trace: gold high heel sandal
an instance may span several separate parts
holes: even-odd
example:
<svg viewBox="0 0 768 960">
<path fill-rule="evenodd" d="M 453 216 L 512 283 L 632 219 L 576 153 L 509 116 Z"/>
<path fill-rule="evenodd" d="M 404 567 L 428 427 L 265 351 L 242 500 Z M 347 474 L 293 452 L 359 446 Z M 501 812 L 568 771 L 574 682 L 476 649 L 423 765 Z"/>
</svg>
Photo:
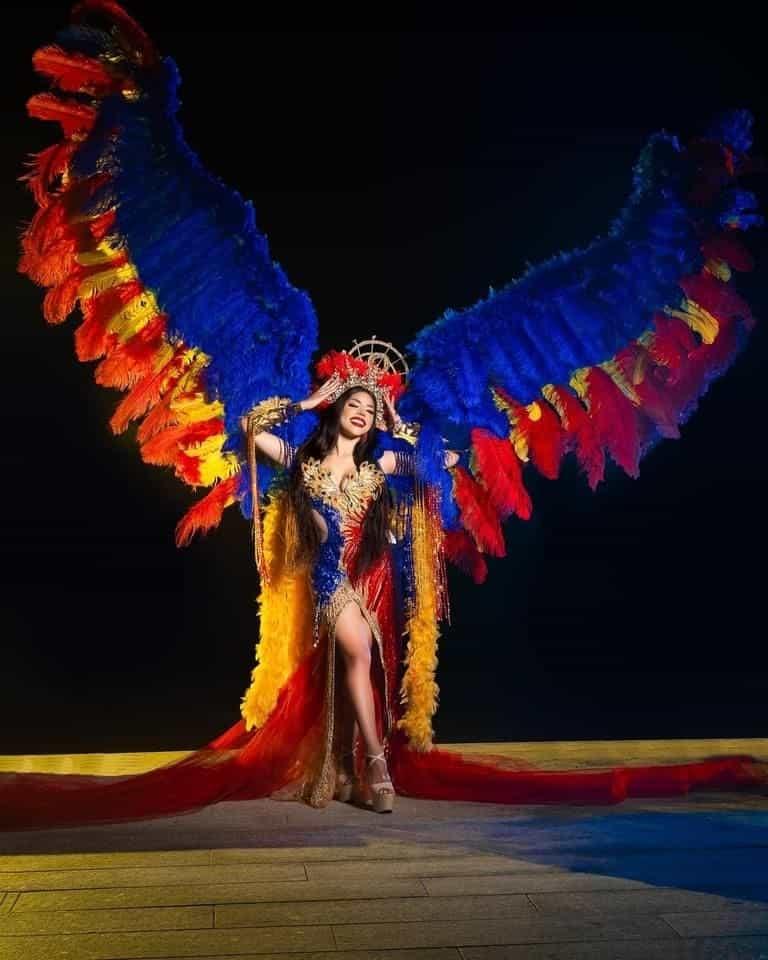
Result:
<svg viewBox="0 0 768 960">
<path fill-rule="evenodd" d="M 368 784 L 368 791 L 372 798 L 372 805 L 375 812 L 380 813 L 390 813 L 393 809 L 395 794 L 391 780 L 388 776 L 387 779 Z M 374 755 L 366 754 L 369 766 L 378 759 L 386 762 L 384 752 Z"/>
<path fill-rule="evenodd" d="M 334 799 L 344 802 L 349 802 L 352 798 L 355 781 L 354 777 L 350 775 L 343 770 L 337 771 L 336 783 L 336 787 L 334 795 Z M 347 757 L 354 757 L 354 751 L 342 753 L 342 758 Z"/>
</svg>

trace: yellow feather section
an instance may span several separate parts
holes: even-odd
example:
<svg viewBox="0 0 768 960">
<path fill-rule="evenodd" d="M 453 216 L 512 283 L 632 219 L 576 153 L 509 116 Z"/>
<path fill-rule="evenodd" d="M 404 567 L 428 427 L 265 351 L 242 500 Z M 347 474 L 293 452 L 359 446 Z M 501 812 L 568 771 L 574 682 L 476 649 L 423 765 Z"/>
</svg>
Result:
<svg viewBox="0 0 768 960">
<path fill-rule="evenodd" d="M 210 361 L 210 357 L 196 348 L 192 348 L 184 354 L 184 364 L 185 368 L 173 386 L 165 395 L 169 408 L 178 414 L 177 423 L 184 424 L 205 420 L 223 413 L 225 407 L 219 402 L 209 403 L 205 401 L 203 392 L 199 388 L 199 380 L 200 374 Z M 166 363 L 170 358 L 172 351 L 170 345 L 164 345 L 162 350 Z M 206 410 L 212 411 L 206 415 L 203 415 Z M 159 369 L 159 365 L 155 364 L 155 369 Z"/>
<path fill-rule="evenodd" d="M 210 456 L 214 456 L 220 452 L 226 436 L 222 427 L 222 431 L 206 438 L 205 440 L 194 442 L 182 447 L 185 453 L 192 457 L 205 458 Z"/>
<path fill-rule="evenodd" d="M 163 342 L 153 356 L 152 368 L 155 373 L 159 374 L 173 358 L 174 346 L 167 342 Z M 196 366 L 199 361 L 200 353 L 196 348 L 187 348 L 180 355 L 178 360 L 183 376 L 185 371 Z M 170 390 L 174 389 L 179 381 L 175 381 L 171 387 L 171 383 L 177 375 L 178 369 L 166 371 L 159 388 L 159 393 L 162 397 Z"/>
<path fill-rule="evenodd" d="M 280 690 L 298 666 L 304 654 L 311 650 L 314 608 L 309 566 L 305 564 L 291 569 L 286 566 L 286 555 L 292 545 L 290 541 L 297 535 L 295 525 L 287 522 L 288 505 L 286 495 L 282 492 L 269 500 L 263 517 L 264 554 L 270 576 L 269 584 L 262 583 L 258 601 L 260 608 L 260 637 L 256 647 L 257 664 L 252 671 L 250 685 L 241 702 L 241 715 L 245 718 L 247 730 L 261 726 L 274 708 Z"/>
<path fill-rule="evenodd" d="M 565 413 L 563 405 L 559 398 L 554 384 L 548 383 L 543 386 L 540 392 L 545 399 L 556 411 L 561 421 L 565 421 Z"/>
<path fill-rule="evenodd" d="M 575 371 L 569 380 L 569 384 L 577 395 L 582 401 L 586 402 L 587 392 L 587 387 L 586 378 L 592 367 L 582 367 Z"/>
<path fill-rule="evenodd" d="M 135 297 L 120 310 L 109 319 L 105 328 L 110 332 L 116 333 L 120 341 L 124 342 L 135 335 L 153 318 L 159 313 L 158 305 L 153 295 L 148 290 Z"/>
<path fill-rule="evenodd" d="M 703 342 L 707 344 L 713 343 L 719 332 L 719 321 L 705 309 L 694 301 L 686 299 L 681 310 L 667 308 L 666 313 L 683 320 L 690 328 L 699 334 Z"/>
<path fill-rule="evenodd" d="M 199 379 L 202 372 L 210 363 L 211 357 L 198 348 L 194 347 L 194 356 L 189 366 L 184 372 L 177 382 L 175 390 L 175 394 L 190 393 L 198 391 L 200 386 Z"/>
<path fill-rule="evenodd" d="M 94 250 L 80 252 L 76 255 L 76 259 L 79 264 L 83 266 L 96 266 L 108 263 L 122 255 L 123 251 L 118 246 L 113 246 L 109 240 L 101 240 Z"/>
<path fill-rule="evenodd" d="M 630 380 L 632 387 L 642 383 L 645 379 L 649 364 L 649 355 L 646 349 L 637 353 L 631 373 Z M 645 344 L 640 345 L 645 346 Z"/>
<path fill-rule="evenodd" d="M 496 391 L 491 388 L 493 402 L 498 409 L 506 414 L 512 430 L 509 435 L 509 440 L 513 447 L 518 458 L 523 462 L 529 462 L 529 445 L 526 437 L 517 428 L 517 418 L 513 409 Z M 536 400 L 525 406 L 530 420 L 535 422 L 542 418 L 542 408 Z"/>
<path fill-rule="evenodd" d="M 160 345 L 156 351 L 152 359 L 152 370 L 156 373 L 158 372 L 169 363 L 173 355 L 174 349 L 172 345 L 166 341 L 160 343 Z"/>
<path fill-rule="evenodd" d="M 435 534 L 422 497 L 417 495 L 414 499 L 412 518 L 415 597 L 408 623 L 409 638 L 404 662 L 405 668 L 400 691 L 400 701 L 407 705 L 403 715 L 395 725 L 405 731 L 411 748 L 423 752 L 429 751 L 433 744 L 432 718 L 438 707 L 439 687 L 435 680 L 439 632 L 437 618 L 437 596 L 435 580 Z"/>
<path fill-rule="evenodd" d="M 179 423 L 196 423 L 223 416 L 225 406 L 219 401 L 207 402 L 202 392 L 193 397 L 175 396 L 170 402 L 170 407 L 178 416 Z"/>
<path fill-rule="evenodd" d="M 118 285 L 138 278 L 138 273 L 136 268 L 131 262 L 112 269 L 103 271 L 83 279 L 78 287 L 78 298 L 83 299 L 98 295 Z"/>
<path fill-rule="evenodd" d="M 705 264 L 705 269 L 711 274 L 719 280 L 725 282 L 730 282 L 732 275 L 731 267 L 724 261 L 715 259 L 709 259 Z"/>
<path fill-rule="evenodd" d="M 216 482 L 226 479 L 238 472 L 241 468 L 240 462 L 234 453 L 217 453 L 207 457 L 200 463 L 200 481 L 202 486 L 211 486 Z"/>
<path fill-rule="evenodd" d="M 518 458 L 523 462 L 529 462 L 529 444 L 527 438 L 516 426 L 509 435 L 509 439 L 513 447 Z M 542 408 L 536 400 L 526 406 L 530 420 L 535 422 L 542 418 Z M 515 422 L 515 418 L 511 416 L 510 422 Z"/>
<path fill-rule="evenodd" d="M 77 224 L 96 221 L 106 213 L 117 208 L 115 204 L 106 210 L 101 210 L 95 213 L 75 213 L 68 216 L 68 222 L 72 224 Z M 65 173 L 67 183 L 71 182 L 69 169 Z M 85 139 L 85 135 L 76 135 L 72 139 L 81 140 Z"/>
<path fill-rule="evenodd" d="M 183 359 L 184 371 L 170 391 L 169 407 L 178 414 L 178 423 L 185 424 L 200 422 L 224 415 L 224 405 L 219 401 L 208 402 L 200 390 L 189 396 L 199 385 L 200 372 L 211 362 L 209 356 L 195 347 L 184 352 Z M 237 455 L 231 452 L 222 453 L 221 449 L 227 436 L 222 427 L 220 432 L 205 439 L 182 447 L 187 455 L 199 459 L 200 484 L 194 484 L 208 487 L 219 481 L 229 478 L 242 468 Z M 153 363 L 154 370 L 160 370 L 172 357 L 173 349 L 170 343 L 163 343 Z"/>
<path fill-rule="evenodd" d="M 180 368 L 179 379 L 183 378 L 190 370 L 199 370 L 201 353 L 196 347 L 186 347 L 180 355 Z M 165 394 L 168 387 L 164 386 L 162 393 Z M 171 376 L 177 376 L 174 372 Z"/>
<path fill-rule="evenodd" d="M 604 372 L 608 374 L 616 385 L 627 398 L 636 405 L 640 406 L 640 399 L 632 385 L 626 377 L 615 360 L 609 360 L 598 365 Z M 636 383 L 641 381 L 634 381 Z"/>
<path fill-rule="evenodd" d="M 200 372 L 210 363 L 210 357 L 202 351 L 195 349 L 190 365 L 173 389 L 169 405 L 178 415 L 178 422 L 189 424 L 204 421 L 224 415 L 224 405 L 219 401 L 207 401 L 203 393 L 199 391 L 193 396 L 189 396 L 199 385 Z M 241 468 L 237 455 L 231 452 L 222 454 L 221 449 L 227 437 L 222 427 L 221 432 L 182 448 L 187 455 L 198 458 L 201 462 L 199 466 L 201 485 L 208 486 L 231 476 Z"/>
<path fill-rule="evenodd" d="M 516 428 L 509 434 L 509 439 L 513 447 L 518 458 L 523 462 L 529 462 L 529 446 L 526 437 L 520 433 Z"/>
</svg>

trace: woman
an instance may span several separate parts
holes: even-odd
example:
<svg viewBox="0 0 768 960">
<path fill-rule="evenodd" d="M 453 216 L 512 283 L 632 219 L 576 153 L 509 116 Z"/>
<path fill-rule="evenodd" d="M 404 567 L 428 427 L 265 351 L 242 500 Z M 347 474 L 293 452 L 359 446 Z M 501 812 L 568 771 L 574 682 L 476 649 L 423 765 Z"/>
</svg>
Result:
<svg viewBox="0 0 768 960">
<path fill-rule="evenodd" d="M 388 554 L 392 534 L 390 500 L 385 475 L 408 471 L 409 457 L 388 449 L 376 458 L 377 440 L 376 420 L 385 418 L 394 431 L 399 421 L 388 393 L 358 388 L 345 389 L 321 414 L 317 427 L 297 449 L 278 436 L 261 428 L 270 418 L 257 408 L 240 421 L 249 434 L 248 444 L 292 472 L 287 493 L 299 530 L 298 548 L 291 559 L 293 563 L 313 562 L 315 646 L 319 640 L 318 631 L 322 627 L 329 647 L 326 659 L 341 657 L 346 697 L 340 697 L 338 725 L 331 710 L 328 714 L 329 742 L 337 725 L 341 747 L 335 797 L 348 801 L 352 796 L 355 779 L 355 745 L 359 728 L 366 749 L 368 794 L 377 813 L 393 811 L 394 792 L 381 739 L 392 730 L 392 712 L 387 681 L 387 662 L 402 660 L 399 648 L 386 657 L 385 640 L 395 643 L 396 635 L 383 635 L 375 605 L 369 605 L 362 593 L 370 571 L 383 568 L 391 578 Z M 308 397 L 291 407 L 298 411 L 311 410 L 336 395 L 342 383 L 336 372 Z M 328 781 L 324 776 L 309 794 L 315 803 L 322 802 L 322 784 Z M 445 451 L 445 466 L 454 466 L 460 456 L 454 451 Z M 376 699 L 371 681 L 372 667 L 381 686 Z M 376 702 L 383 705 L 383 713 L 377 717 Z M 326 768 L 334 761 L 328 756 Z"/>
</svg>

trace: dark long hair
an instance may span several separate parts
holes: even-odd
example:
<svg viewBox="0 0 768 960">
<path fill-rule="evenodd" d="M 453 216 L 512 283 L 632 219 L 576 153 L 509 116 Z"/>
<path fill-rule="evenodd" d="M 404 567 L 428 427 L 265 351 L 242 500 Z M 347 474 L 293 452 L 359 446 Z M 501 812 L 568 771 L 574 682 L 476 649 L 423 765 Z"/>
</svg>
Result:
<svg viewBox="0 0 768 960">
<path fill-rule="evenodd" d="M 342 410 L 351 393 L 362 390 L 370 393 L 362 387 L 353 387 L 343 393 L 331 404 L 319 413 L 319 424 L 297 449 L 288 483 L 288 498 L 295 517 L 297 532 L 291 563 L 311 562 L 320 546 L 321 540 L 317 524 L 311 513 L 312 507 L 302 480 L 301 463 L 309 457 L 314 457 L 322 461 L 337 441 Z M 355 575 L 362 574 L 389 546 L 388 534 L 390 522 L 390 495 L 385 483 L 382 492 L 367 508 L 355 570 L 349 572 Z M 353 449 L 353 456 L 357 469 L 365 460 L 371 460 L 376 446 L 378 431 L 374 423 L 366 436 L 360 438 Z M 376 398 L 371 396 L 376 407 Z"/>
</svg>

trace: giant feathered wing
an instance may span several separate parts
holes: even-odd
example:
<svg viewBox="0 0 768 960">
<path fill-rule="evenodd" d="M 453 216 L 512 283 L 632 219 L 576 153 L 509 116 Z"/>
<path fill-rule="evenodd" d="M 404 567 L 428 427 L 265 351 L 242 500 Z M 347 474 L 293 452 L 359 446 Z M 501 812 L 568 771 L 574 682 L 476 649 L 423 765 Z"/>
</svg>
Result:
<svg viewBox="0 0 768 960">
<path fill-rule="evenodd" d="M 147 463 L 170 467 L 186 484 L 211 490 L 188 511 L 177 527 L 177 543 L 187 543 L 196 530 L 208 530 L 219 522 L 224 508 L 239 500 L 249 514 L 244 442 L 238 419 L 257 402 L 270 395 L 303 396 L 309 387 L 310 360 L 317 347 L 317 317 L 308 296 L 291 285 L 281 267 L 271 259 L 266 238 L 257 228 L 253 206 L 209 172 L 187 144 L 177 117 L 179 76 L 175 62 L 161 57 L 144 31 L 118 4 L 105 0 L 87 0 L 73 9 L 71 21 L 52 44 L 35 51 L 34 68 L 50 80 L 51 90 L 32 97 L 27 108 L 33 117 L 58 122 L 63 138 L 32 158 L 26 178 L 40 209 L 23 234 L 20 270 L 48 290 L 43 304 L 47 322 L 60 323 L 78 306 L 83 318 L 74 335 L 78 358 L 94 362 L 97 383 L 126 392 L 109 423 L 117 434 L 136 421 L 140 454 Z M 310 427 L 308 414 L 276 431 L 295 441 Z M 260 487 L 268 486 L 272 471 L 260 470 Z"/>
<path fill-rule="evenodd" d="M 486 574 L 484 555 L 504 555 L 503 519 L 512 514 L 527 519 L 532 509 L 523 474 L 532 467 L 554 479 L 564 454 L 574 453 L 593 490 L 602 479 L 608 457 L 634 478 L 640 458 L 662 437 L 675 437 L 711 381 L 726 370 L 743 345 L 754 320 L 732 282 L 733 272 L 751 269 L 751 257 L 738 238 L 742 231 L 763 221 L 754 211 L 755 196 L 739 187 L 738 178 L 758 166 L 748 157 L 752 117 L 745 111 L 733 111 L 716 122 L 708 134 L 684 146 L 673 136 L 663 133 L 652 136 L 635 167 L 632 196 L 607 234 L 582 250 L 558 255 L 468 309 L 449 311 L 418 334 L 406 349 L 416 357 L 400 411 L 405 419 L 420 422 L 416 469 L 425 480 L 441 485 L 446 555 L 480 582 Z M 469 450 L 468 464 L 442 470 L 440 451 L 447 444 Z"/>
</svg>

